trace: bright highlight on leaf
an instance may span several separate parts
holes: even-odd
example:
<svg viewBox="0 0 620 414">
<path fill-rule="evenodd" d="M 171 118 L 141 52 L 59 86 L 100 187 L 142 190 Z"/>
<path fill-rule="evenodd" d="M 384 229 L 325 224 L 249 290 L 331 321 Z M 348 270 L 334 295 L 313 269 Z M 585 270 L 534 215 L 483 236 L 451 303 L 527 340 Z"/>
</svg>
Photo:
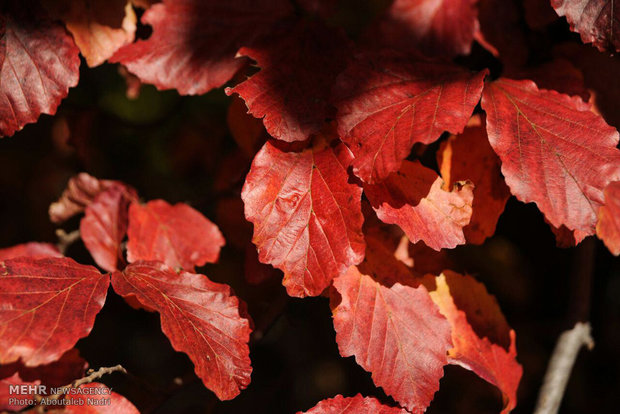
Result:
<svg viewBox="0 0 620 414">
<path fill-rule="evenodd" d="M 599 207 L 604 203 L 603 190 L 612 181 L 620 180 L 620 151 L 616 148 L 619 138 L 618 132 L 597 115 L 590 111 L 590 105 L 585 103 L 578 97 L 570 97 L 553 91 L 539 90 L 532 81 L 518 81 L 502 78 L 486 84 L 481 105 L 487 113 L 487 131 L 491 145 L 502 161 L 502 172 L 512 193 L 523 202 L 535 202 L 550 223 L 557 228 L 564 224 L 568 229 L 587 234 L 594 234 Z"/>
<path fill-rule="evenodd" d="M 36 122 L 41 114 L 54 114 L 62 99 L 67 96 L 69 88 L 77 85 L 79 76 L 79 52 L 71 37 L 60 24 L 52 21 L 37 4 L 30 0 L 5 2 L 0 13 L 0 136 L 10 136 L 23 128 L 26 124 Z"/>
<path fill-rule="evenodd" d="M 423 166 L 418 162 L 404 161 L 400 170 L 391 174 L 384 182 L 374 185 L 368 184 L 364 186 L 364 191 L 377 215 L 385 223 L 398 225 L 413 243 L 423 240 L 426 245 L 436 250 L 444 248 L 451 248 L 466 242 L 463 228 L 469 224 L 472 215 L 473 185 L 467 182 L 458 182 L 451 192 L 442 189 L 443 181 L 435 172 Z"/>
<path fill-rule="evenodd" d="M 451 57 L 458 55 L 464 55 L 469 53 L 478 25 L 476 4 L 477 0 L 394 0 L 379 24 L 378 33 L 371 32 L 370 36 L 379 36 L 383 45 L 406 51 L 420 51 L 428 56 Z"/>
<path fill-rule="evenodd" d="M 146 40 L 139 40 L 120 49 L 109 61 L 124 64 L 130 72 L 138 76 L 142 82 L 153 84 L 159 89 L 176 89 L 183 95 L 203 94 L 228 82 L 240 68 L 246 64 L 246 60 L 235 57 L 240 46 L 248 46 L 270 29 L 272 25 L 289 14 L 290 6 L 286 0 L 228 0 L 224 2 L 217 0 L 166 0 L 162 3 L 153 5 L 142 16 L 142 23 L 153 26 L 153 34 Z"/>
<path fill-rule="evenodd" d="M 92 328 L 97 314 L 104 304 L 109 283 L 109 276 L 101 273 L 91 266 L 81 265 L 68 258 L 49 258 L 37 259 L 23 257 L 0 262 L 0 299 L 3 305 L 0 309 L 0 365 L 20 360 L 28 367 L 52 362 L 60 358 L 64 352 L 72 348 L 79 339 L 88 335 Z"/>
<path fill-rule="evenodd" d="M 53 257 L 62 257 L 62 254 L 60 253 L 55 245 L 48 243 L 30 242 L 28 243 L 21 244 L 6 248 L 0 249 L 0 260 L 5 260 L 20 257 L 30 257 L 34 258 Z"/>
<path fill-rule="evenodd" d="M 404 55 L 384 52 L 359 56 L 338 78 L 333 95 L 334 104 L 339 108 L 337 117 L 339 137 L 349 146 L 355 157 L 353 164 L 353 172 L 366 183 L 377 183 L 399 169 L 402 162 L 409 154 L 414 143 L 428 144 L 438 139 L 443 132 L 460 133 L 465 126 L 480 98 L 486 71 L 472 74 L 453 65 L 418 61 Z"/>
<path fill-rule="evenodd" d="M 371 373 L 374 383 L 411 412 L 423 413 L 432 400 L 435 392 L 439 389 L 439 381 L 443 375 L 443 367 L 447 362 L 447 351 L 452 347 L 449 322 L 439 313 L 439 308 L 434 304 L 424 286 L 414 288 L 396 283 L 391 288 L 384 287 L 369 276 L 361 274 L 354 265 L 347 272 L 335 279 L 334 284 L 337 294 L 333 294 L 333 314 L 336 339 L 341 355 L 345 357 L 354 356 L 358 364 Z"/>
<path fill-rule="evenodd" d="M 372 397 L 365 397 L 358 394 L 353 397 L 344 397 L 340 395 L 330 399 L 323 400 L 311 409 L 302 413 L 298 411 L 298 414 L 407 414 L 406 410 L 396 407 L 392 407 L 382 404 L 376 399 Z"/>
<path fill-rule="evenodd" d="M 222 400 L 232 399 L 248 386 L 252 369 L 250 363 L 248 342 L 251 331 L 249 321 L 240 315 L 240 301 L 233 295 L 229 286 L 212 282 L 204 275 L 185 272 L 177 273 L 166 265 L 156 262 L 137 262 L 126 267 L 123 272 L 112 273 L 112 284 L 115 292 L 124 297 L 130 296 L 136 299 L 143 305 L 160 313 L 162 329 L 177 351 L 185 352 L 194 363 L 196 373 L 202 380 L 207 388 L 211 390 Z"/>
<path fill-rule="evenodd" d="M 351 181 L 347 171 L 352 159 L 350 152 L 342 143 L 332 147 L 323 142 L 299 152 L 281 150 L 276 142 L 268 141 L 255 157 L 242 192 L 246 219 L 255 224 L 253 242 L 257 246 L 260 262 L 271 264 L 284 272 L 283 284 L 291 296 L 317 296 L 331 283 L 332 279 L 363 259 L 365 245 L 362 232 L 361 187 Z"/>
<path fill-rule="evenodd" d="M 187 270 L 193 270 L 195 266 L 202 266 L 207 263 L 213 263 L 217 261 L 221 247 L 226 243 L 217 226 L 196 210 L 185 204 L 179 203 L 173 206 L 162 200 L 154 200 L 142 205 L 134 203 L 130 206 L 127 251 L 127 258 L 130 263 L 141 260 L 156 260 L 161 261 L 173 268 L 181 268 Z"/>
</svg>

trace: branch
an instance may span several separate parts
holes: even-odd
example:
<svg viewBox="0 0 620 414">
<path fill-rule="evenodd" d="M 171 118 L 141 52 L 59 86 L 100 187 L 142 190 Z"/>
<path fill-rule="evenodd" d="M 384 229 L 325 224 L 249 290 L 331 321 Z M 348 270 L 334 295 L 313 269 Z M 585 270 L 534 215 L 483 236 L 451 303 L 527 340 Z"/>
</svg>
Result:
<svg viewBox="0 0 620 414">
<path fill-rule="evenodd" d="M 80 238 L 80 230 L 75 230 L 67 234 L 63 229 L 56 229 L 56 235 L 58 239 L 57 247 L 61 254 L 64 255 L 68 247 Z"/>
<path fill-rule="evenodd" d="M 589 323 L 578 322 L 571 330 L 566 331 L 560 335 L 557 342 L 547 369 L 534 413 L 535 414 L 554 414 L 558 412 L 571 371 L 581 347 L 585 345 L 590 351 L 594 346 L 594 342 L 590 334 L 591 328 Z"/>
</svg>

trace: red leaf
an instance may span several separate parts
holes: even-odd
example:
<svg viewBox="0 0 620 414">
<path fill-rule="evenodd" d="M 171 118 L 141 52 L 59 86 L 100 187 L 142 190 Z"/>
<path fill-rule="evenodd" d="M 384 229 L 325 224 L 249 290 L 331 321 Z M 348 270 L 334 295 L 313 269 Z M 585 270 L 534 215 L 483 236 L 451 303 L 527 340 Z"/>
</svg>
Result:
<svg viewBox="0 0 620 414">
<path fill-rule="evenodd" d="M 49 208 L 49 212 L 50 220 L 54 223 L 60 223 L 65 221 L 77 214 L 81 213 L 94 200 L 97 195 L 113 185 L 125 185 L 117 181 L 100 180 L 86 173 L 82 172 L 70 179 L 59 200 L 51 204 Z"/>
<path fill-rule="evenodd" d="M 83 377 L 89 364 L 81 357 L 78 350 L 74 348 L 64 353 L 61 358 L 56 361 L 49 364 L 30 367 L 26 367 L 20 362 L 16 362 L 6 365 L 0 366 L 0 378 L 10 376 L 17 372 L 22 379 L 26 381 L 33 382 L 39 380 L 48 387 L 60 387 L 71 383 L 77 379 Z"/>
<path fill-rule="evenodd" d="M 391 173 L 399 169 L 402 162 L 409 154 L 414 143 L 418 142 L 427 144 L 437 140 L 443 131 L 458 133 L 462 131 L 479 100 L 486 71 L 473 74 L 448 64 L 411 61 L 403 55 L 381 53 L 372 55 L 365 55 L 349 66 L 338 78 L 335 88 L 334 97 L 338 111 L 338 133 L 354 153 L 353 172 L 365 182 L 375 183 L 384 179 Z"/>
<path fill-rule="evenodd" d="M 243 100 L 237 96 L 233 96 L 229 105 L 227 115 L 227 122 L 231 135 L 239 147 L 248 158 L 252 159 L 265 142 L 268 136 L 265 132 L 262 122 L 247 113 L 247 108 Z"/>
<path fill-rule="evenodd" d="M 475 6 L 476 0 L 395 0 L 379 23 L 378 33 L 371 33 L 372 36 L 379 36 L 381 43 L 387 46 L 405 51 L 418 50 L 429 56 L 435 56 L 450 57 L 469 54 L 475 33 L 478 29 L 477 10 Z"/>
<path fill-rule="evenodd" d="M 182 268 L 188 270 L 193 270 L 195 266 L 202 266 L 207 263 L 215 263 L 218 259 L 220 250 L 225 241 L 217 226 L 193 208 L 183 203 L 179 203 L 173 206 L 162 200 L 154 200 L 142 205 L 134 203 L 130 206 L 127 253 L 129 263 L 141 260 L 159 260 L 174 268 Z"/>
<path fill-rule="evenodd" d="M 365 397 L 358 394 L 353 397 L 345 397 L 338 395 L 334 398 L 322 400 L 315 406 L 309 410 L 304 412 L 298 412 L 298 414 L 386 414 L 407 414 L 406 410 L 396 407 L 392 407 L 382 404 L 376 399 L 372 397 Z"/>
<path fill-rule="evenodd" d="M 10 392 L 10 386 L 35 386 L 42 383 L 38 380 L 31 382 L 23 381 L 17 372 L 13 376 L 0 380 L 0 411 L 5 412 L 5 410 L 12 411 L 18 411 L 28 406 L 30 404 L 11 404 L 10 401 L 13 397 L 19 400 L 26 400 L 33 399 L 35 393 L 18 394 Z"/>
<path fill-rule="evenodd" d="M 69 414 L 140 414 L 138 410 L 131 402 L 121 395 L 115 392 L 110 392 L 108 387 L 100 383 L 95 382 L 83 385 L 77 389 L 89 389 L 82 392 L 70 392 L 66 398 L 73 400 L 76 404 L 67 405 L 62 413 Z M 100 391 L 90 390 L 97 388 L 103 389 Z"/>
<path fill-rule="evenodd" d="M 522 2 L 518 0 L 478 0 L 478 9 L 480 25 L 480 32 L 476 33 L 476 40 L 495 56 L 500 58 L 505 67 L 523 67 L 528 61 L 529 49 L 523 23 Z"/>
<path fill-rule="evenodd" d="M 258 248 L 260 262 L 271 264 L 284 272 L 283 283 L 290 296 L 318 296 L 330 283 L 333 278 L 347 269 L 350 265 L 359 263 L 363 258 L 365 248 L 362 231 L 361 197 L 362 189 L 357 184 L 349 182 L 347 170 L 353 156 L 342 143 L 333 148 L 320 144 L 300 152 L 287 152 L 278 148 L 275 142 L 269 141 L 256 156 L 242 191 L 246 218 L 254 224 L 253 242 Z"/>
<path fill-rule="evenodd" d="M 597 235 L 605 244 L 612 253 L 616 256 L 620 255 L 620 182 L 612 182 L 604 189 L 605 204 L 599 210 L 598 222 L 596 228 Z"/>
<path fill-rule="evenodd" d="M 445 181 L 444 189 L 449 190 L 459 181 L 469 180 L 474 184 L 473 195 L 472 214 L 470 222 L 463 230 L 467 243 L 482 244 L 486 238 L 494 234 L 496 225 L 510 195 L 510 191 L 506 185 L 500 171 L 500 161 L 489 144 L 487 134 L 480 117 L 475 116 L 461 135 L 451 137 L 442 144 L 437 156 L 440 167 L 441 175 Z"/>
<path fill-rule="evenodd" d="M 42 12 L 41 8 L 29 0 L 7 2 L 0 17 L 0 136 L 9 136 L 22 129 L 26 124 L 35 122 L 42 113 L 54 114 L 61 100 L 67 96 L 69 88 L 77 84 L 79 76 L 79 52 L 73 41 L 62 26 L 54 22 Z"/>
<path fill-rule="evenodd" d="M 137 195 L 133 189 L 118 185 L 114 185 L 96 196 L 92 203 L 86 207 L 86 212 L 80 223 L 80 235 L 85 245 L 98 265 L 106 271 L 116 271 L 118 263 L 123 260 L 120 245 L 126 234 L 128 223 L 128 209 L 131 201 L 137 201 Z"/>
<path fill-rule="evenodd" d="M 175 350 L 187 353 L 194 364 L 196 373 L 211 390 L 222 400 L 232 399 L 249 384 L 251 371 L 248 342 L 250 333 L 249 321 L 240 316 L 239 301 L 232 293 L 229 286 L 212 282 L 204 275 L 185 272 L 178 273 L 161 263 L 155 262 L 140 262 L 128 265 L 123 272 L 115 272 L 112 276 L 112 283 L 115 291 L 121 296 L 134 295 L 137 300 L 148 308 L 157 310 L 161 315 L 162 330 L 170 340 Z"/>
<path fill-rule="evenodd" d="M 29 242 L 2 249 L 0 249 L 0 260 L 6 260 L 24 256 L 33 258 L 54 257 L 63 257 L 56 246 L 49 243 Z"/>
<path fill-rule="evenodd" d="M 614 0 L 551 0 L 551 4 L 559 16 L 565 16 L 573 31 L 580 33 L 583 43 L 592 43 L 601 51 L 620 52 L 620 8 L 614 6 Z"/>
<path fill-rule="evenodd" d="M 101 64 L 110 57 L 121 47 L 133 41 L 136 29 L 136 17 L 129 1 L 122 0 L 44 0 L 42 2 L 53 17 L 63 21 L 68 29 L 72 34 L 76 44 L 85 58 L 88 66 L 93 67 Z"/>
<path fill-rule="evenodd" d="M 364 186 L 364 191 L 377 215 L 385 223 L 398 225 L 413 243 L 423 240 L 425 244 L 434 249 L 450 248 L 466 243 L 463 228 L 469 223 L 472 214 L 473 186 L 469 183 L 458 183 L 450 193 L 442 189 L 443 181 L 435 172 L 423 166 L 418 162 L 404 161 L 400 170 L 392 174 L 382 183 L 374 185 L 368 184 Z"/>
<path fill-rule="evenodd" d="M 439 387 L 439 381 L 443 374 L 443 367 L 447 362 L 447 351 L 451 348 L 450 325 L 433 302 L 424 286 L 416 288 L 395 284 L 390 288 L 381 285 L 370 277 L 359 273 L 356 267 L 351 267 L 348 271 L 334 280 L 334 285 L 341 297 L 341 302 L 333 310 L 334 324 L 338 346 L 342 357 L 355 356 L 357 363 L 371 373 L 375 384 L 381 387 L 398 402 L 412 412 L 423 413 Z"/>
<path fill-rule="evenodd" d="M 302 22 L 289 33 L 284 34 L 276 39 L 251 48 L 243 47 L 239 53 L 248 56 L 256 61 L 261 70 L 244 82 L 226 90 L 227 94 L 237 93 L 244 99 L 251 114 L 258 118 L 262 118 L 267 131 L 274 137 L 287 142 L 303 141 L 322 129 L 328 116 L 333 115 L 328 100 L 336 76 L 344 69 L 349 54 L 350 46 L 346 38 L 341 32 L 321 25 Z"/>
<path fill-rule="evenodd" d="M 155 4 L 144 13 L 141 22 L 152 26 L 153 32 L 149 39 L 141 40 L 120 49 L 109 61 L 120 62 L 144 82 L 153 84 L 159 89 L 176 89 L 183 95 L 203 94 L 228 82 L 247 61 L 235 57 L 239 47 L 253 43 L 255 39 L 270 29 L 273 24 L 291 12 L 290 5 L 284 0 L 231 0 L 224 2 L 217 0 L 167 0 L 160 4 Z"/>
<path fill-rule="evenodd" d="M 503 395 L 504 405 L 503 413 L 509 413 L 516 405 L 516 393 L 522 373 L 522 368 L 516 360 L 515 333 L 509 329 L 496 301 L 487 292 L 483 285 L 477 282 L 471 276 L 462 276 L 449 271 L 436 278 L 437 290 L 429 294 L 452 326 L 452 341 L 454 346 L 449 352 L 449 363 L 461 366 L 474 372 L 479 376 L 500 389 Z M 481 334 L 477 333 L 472 326 L 487 328 Z M 508 351 L 501 345 L 509 341 Z M 509 339 L 502 337 L 509 335 Z"/>
<path fill-rule="evenodd" d="M 609 182 L 620 179 L 620 152 L 616 148 L 618 141 L 618 132 L 606 124 L 602 118 L 589 111 L 590 106 L 577 97 L 572 98 L 553 91 L 539 90 L 532 81 L 517 81 L 502 78 L 486 85 L 483 96 L 482 105 L 487 113 L 487 129 L 491 145 L 502 161 L 502 171 L 513 194 L 522 202 L 535 202 L 550 223 L 556 227 L 564 225 L 569 229 L 589 234 L 594 233 L 598 209 L 603 202 L 603 190 Z"/>
<path fill-rule="evenodd" d="M 24 365 L 29 367 L 52 362 L 60 358 L 64 352 L 72 348 L 79 339 L 87 336 L 92 328 L 96 315 L 104 304 L 109 283 L 108 275 L 103 275 L 92 266 L 81 265 L 68 258 L 46 258 L 42 259 L 18 258 L 0 262 L 0 293 L 3 305 L 0 311 L 0 364 L 11 363 L 20 358 Z"/>
</svg>

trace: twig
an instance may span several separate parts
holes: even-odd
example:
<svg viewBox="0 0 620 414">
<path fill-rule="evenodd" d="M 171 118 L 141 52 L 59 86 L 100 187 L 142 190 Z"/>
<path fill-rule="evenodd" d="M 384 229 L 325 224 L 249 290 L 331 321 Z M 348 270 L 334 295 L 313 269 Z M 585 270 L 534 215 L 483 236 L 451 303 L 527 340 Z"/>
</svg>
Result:
<svg viewBox="0 0 620 414">
<path fill-rule="evenodd" d="M 75 230 L 67 234 L 63 229 L 56 229 L 56 236 L 58 237 L 58 241 L 57 246 L 60 253 L 64 255 L 68 247 L 80 238 L 80 230 Z"/>
<path fill-rule="evenodd" d="M 69 388 L 76 388 L 82 385 L 90 383 L 100 378 L 104 375 L 109 374 L 116 372 L 121 372 L 127 374 L 126 369 L 119 364 L 115 366 L 111 367 L 100 367 L 97 371 L 93 371 L 92 369 L 88 371 L 89 375 L 79 379 L 73 381 L 72 383 L 58 388 L 63 391 L 59 393 L 44 397 L 48 399 L 55 400 L 59 398 L 67 393 Z M 43 398 L 43 396 L 38 395 L 34 397 L 38 404 Z"/>
<path fill-rule="evenodd" d="M 535 414 L 554 414 L 558 412 L 571 371 L 581 347 L 585 345 L 590 351 L 594 346 L 594 342 L 590 334 L 591 328 L 589 323 L 578 322 L 571 330 L 566 331 L 560 335 L 557 342 L 547 369 L 534 413 Z"/>
</svg>

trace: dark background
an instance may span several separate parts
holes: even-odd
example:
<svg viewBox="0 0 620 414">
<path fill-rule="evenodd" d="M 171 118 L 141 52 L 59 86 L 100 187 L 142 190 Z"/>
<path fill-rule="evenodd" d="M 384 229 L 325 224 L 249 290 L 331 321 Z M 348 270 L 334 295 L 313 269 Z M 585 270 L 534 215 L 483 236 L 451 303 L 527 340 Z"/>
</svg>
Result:
<svg viewBox="0 0 620 414">
<path fill-rule="evenodd" d="M 242 211 L 239 194 L 249 163 L 230 136 L 225 118 L 230 100 L 221 89 L 199 97 L 181 97 L 174 91 L 161 92 L 143 85 L 139 99 L 127 100 L 125 83 L 115 64 L 89 69 L 83 64 L 79 86 L 72 90 L 55 117 L 42 116 L 39 122 L 0 142 L 0 247 L 34 240 L 57 242 L 46 212 L 50 203 L 59 197 L 69 177 L 82 170 L 101 178 L 120 179 L 136 188 L 144 200 L 162 198 L 172 203 L 182 201 L 191 204 L 220 226 L 228 240 L 218 264 L 199 269 L 213 280 L 230 284 L 247 303 L 258 328 L 251 343 L 252 384 L 233 401 L 219 402 L 194 375 L 192 364 L 184 354 L 174 352 L 160 328 L 158 315 L 132 309 L 111 290 L 90 336 L 77 343 L 82 356 L 94 367 L 122 364 L 131 375 L 114 374 L 102 380 L 129 399 L 143 412 L 288 413 L 309 409 L 318 401 L 340 393 L 349 397 L 359 392 L 393 403 L 352 359 L 339 357 L 327 298 L 290 299 L 277 279 L 253 287 L 244 281 L 244 251 L 229 237 L 248 238 L 251 227 L 241 224 Z M 496 296 L 510 325 L 516 330 L 518 358 L 524 369 L 515 413 L 531 412 L 556 338 L 589 303 L 596 348 L 579 356 L 562 405 L 561 413 L 616 412 L 620 402 L 620 263 L 593 237 L 577 248 L 557 249 L 553 235 L 535 206 L 510 198 L 495 235 L 482 246 L 461 246 L 450 253 L 456 270 L 471 272 Z M 457 367 L 446 367 L 439 391 L 428 412 L 497 413 L 501 408 L 500 393 L 475 375 Z M 559 45 L 579 45 L 579 36 L 570 33 L 564 20 L 553 20 L 534 30 L 525 19 L 525 8 L 519 22 L 530 46 L 530 66 L 549 61 Z M 377 8 L 359 9 L 346 2 L 334 19 L 355 37 Z M 471 57 L 463 60 L 464 65 L 492 67 L 494 76 L 501 74 L 502 64 L 476 44 Z M 93 263 L 80 241 L 70 247 L 68 254 L 82 263 Z M 590 59 L 594 50 L 587 45 L 578 59 Z M 68 231 L 78 227 L 78 218 L 62 226 Z"/>
</svg>

